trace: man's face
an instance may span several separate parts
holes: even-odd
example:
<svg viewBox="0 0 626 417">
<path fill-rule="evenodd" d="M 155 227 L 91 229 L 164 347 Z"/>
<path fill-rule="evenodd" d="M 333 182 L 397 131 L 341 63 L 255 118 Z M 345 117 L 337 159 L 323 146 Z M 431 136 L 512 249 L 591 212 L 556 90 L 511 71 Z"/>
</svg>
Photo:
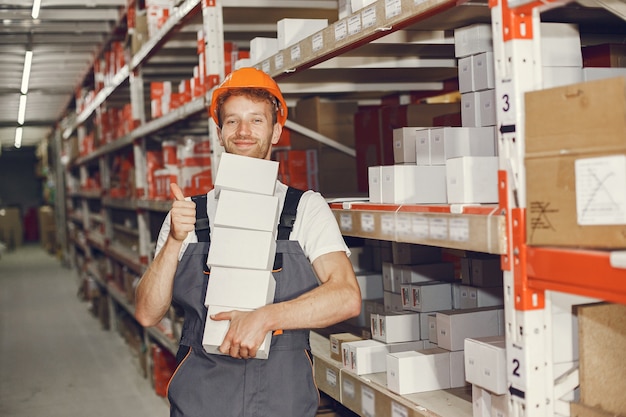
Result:
<svg viewBox="0 0 626 417">
<path fill-rule="evenodd" d="M 278 142 L 282 129 L 279 123 L 272 125 L 272 109 L 270 103 L 263 101 L 254 101 L 245 96 L 233 95 L 226 100 L 222 106 L 223 126 L 217 130 L 220 143 L 228 153 L 264 159 L 269 159 L 272 145 Z"/>
</svg>

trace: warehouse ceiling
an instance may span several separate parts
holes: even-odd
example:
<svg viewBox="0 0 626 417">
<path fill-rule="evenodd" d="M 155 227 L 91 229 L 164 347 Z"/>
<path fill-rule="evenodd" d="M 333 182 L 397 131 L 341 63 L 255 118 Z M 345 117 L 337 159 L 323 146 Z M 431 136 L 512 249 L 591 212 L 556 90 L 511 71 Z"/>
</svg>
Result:
<svg viewBox="0 0 626 417">
<path fill-rule="evenodd" d="M 73 98 L 75 89 L 88 73 L 95 56 L 109 38 L 120 17 L 120 12 L 124 7 L 127 0 L 42 0 L 38 19 L 32 19 L 33 0 L 0 0 L 0 90 L 0 144 L 4 147 L 13 146 L 18 125 L 18 111 L 26 50 L 32 50 L 32 66 L 26 104 L 22 146 L 36 145 L 50 134 L 55 124 L 62 116 Z"/>
<path fill-rule="evenodd" d="M 42 0 L 39 15 L 35 20 L 31 15 L 34 0 L 0 0 L 0 144 L 4 148 L 13 147 L 18 125 L 18 112 L 26 51 L 32 51 L 32 68 L 28 88 L 21 146 L 35 146 L 48 137 L 65 114 L 68 107 L 72 108 L 75 89 L 89 76 L 93 61 L 111 39 L 124 39 L 125 29 L 123 10 L 128 0 Z M 606 20 L 587 9 L 580 10 L 580 6 L 555 10 L 555 20 L 560 20 L 567 16 L 574 22 L 586 24 L 586 19 L 595 24 L 599 22 L 603 25 L 601 30 L 617 37 L 618 44 L 624 41 L 626 6 L 626 0 L 578 0 L 579 4 L 586 6 L 601 6 L 613 12 L 613 25 L 607 25 Z M 335 2 L 318 0 L 305 2 L 284 0 L 280 2 L 276 0 L 232 0 L 224 3 L 231 7 L 252 3 L 259 7 L 269 7 L 280 11 L 287 2 L 294 7 L 322 7 L 330 9 Z M 266 15 L 255 13 L 252 18 L 233 8 L 235 14 L 251 19 L 256 19 L 258 24 L 242 24 L 235 18 L 234 31 L 242 31 L 243 26 L 254 32 L 241 34 L 249 39 L 256 33 L 262 33 L 267 29 L 261 24 Z M 487 1 L 478 2 L 487 7 Z M 269 13 L 267 19 L 275 18 Z M 571 11 L 570 15 L 563 11 Z"/>
</svg>

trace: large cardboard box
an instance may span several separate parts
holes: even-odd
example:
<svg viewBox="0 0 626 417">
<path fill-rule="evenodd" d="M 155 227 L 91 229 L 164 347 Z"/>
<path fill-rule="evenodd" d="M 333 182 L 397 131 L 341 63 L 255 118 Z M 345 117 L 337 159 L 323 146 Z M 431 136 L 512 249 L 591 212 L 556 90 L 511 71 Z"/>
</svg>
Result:
<svg viewBox="0 0 626 417">
<path fill-rule="evenodd" d="M 532 245 L 552 245 L 614 248 L 626 246 L 626 78 L 617 77 L 532 92 L 525 94 L 526 123 L 526 154 L 525 158 L 527 198 L 527 242 Z"/>
<path fill-rule="evenodd" d="M 614 415 L 626 415 L 626 367 L 626 306 L 615 304 L 593 304 L 578 307 L 579 331 L 579 340 L 580 402 L 591 407 L 596 407 Z"/>
<path fill-rule="evenodd" d="M 298 101 L 292 115 L 292 119 L 299 124 L 350 148 L 354 148 L 355 144 L 354 137 L 354 115 L 357 111 L 358 107 L 356 102 L 336 102 L 324 101 L 318 96 Z M 357 189 L 356 159 L 352 156 L 293 131 L 291 137 L 291 149 L 316 149 L 318 153 L 318 171 L 319 191 L 326 196 L 353 194 Z"/>
</svg>

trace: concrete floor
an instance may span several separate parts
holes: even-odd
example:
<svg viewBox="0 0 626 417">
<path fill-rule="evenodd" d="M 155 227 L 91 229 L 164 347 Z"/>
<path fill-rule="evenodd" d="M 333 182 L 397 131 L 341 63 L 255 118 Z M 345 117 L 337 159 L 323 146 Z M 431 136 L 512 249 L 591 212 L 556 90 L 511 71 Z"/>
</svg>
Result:
<svg viewBox="0 0 626 417">
<path fill-rule="evenodd" d="M 167 401 L 156 395 L 149 381 L 141 376 L 128 347 L 117 333 L 102 329 L 99 322 L 88 310 L 88 305 L 77 297 L 77 275 L 74 270 L 63 267 L 56 258 L 46 253 L 39 245 L 31 244 L 3 254 L 0 258 L 0 416 L 21 417 L 45 416 L 50 417 L 164 417 L 169 415 Z"/>
</svg>

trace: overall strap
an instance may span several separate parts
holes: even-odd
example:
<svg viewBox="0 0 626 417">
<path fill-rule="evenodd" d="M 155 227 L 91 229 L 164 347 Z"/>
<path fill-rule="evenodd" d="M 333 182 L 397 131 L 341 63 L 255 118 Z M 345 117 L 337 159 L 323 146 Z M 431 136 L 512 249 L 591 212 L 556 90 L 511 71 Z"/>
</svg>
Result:
<svg viewBox="0 0 626 417">
<path fill-rule="evenodd" d="M 196 205 L 196 216 L 195 231 L 199 242 L 210 242 L 210 231 L 209 220 L 207 214 L 207 194 L 192 196 L 191 199 Z"/>
<path fill-rule="evenodd" d="M 288 187 L 278 227 L 278 233 L 277 240 L 288 240 L 294 225 L 297 213 L 297 209 L 300 199 L 304 192 L 304 191 L 292 187 Z M 283 264 L 282 253 L 276 253 L 273 269 L 275 271 L 282 269 Z"/>
</svg>

